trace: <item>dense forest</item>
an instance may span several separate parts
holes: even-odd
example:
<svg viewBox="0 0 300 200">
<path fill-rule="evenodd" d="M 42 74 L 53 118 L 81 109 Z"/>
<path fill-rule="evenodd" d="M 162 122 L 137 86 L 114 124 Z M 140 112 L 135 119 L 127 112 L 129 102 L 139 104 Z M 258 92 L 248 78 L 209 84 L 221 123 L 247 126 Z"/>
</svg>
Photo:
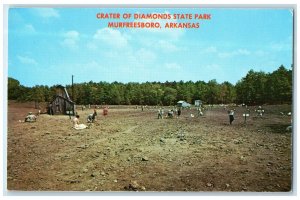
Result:
<svg viewBox="0 0 300 200">
<path fill-rule="evenodd" d="M 268 104 L 273 104 L 292 103 L 292 70 L 287 70 L 282 64 L 279 68 L 271 73 L 257 72 L 250 70 L 245 77 L 240 80 L 234 85 L 229 82 L 218 83 L 215 79 L 207 82 L 201 81 L 191 82 L 193 81 L 165 82 L 152 82 L 138 83 L 132 82 L 126 83 L 114 82 L 110 83 L 106 82 L 92 82 L 77 83 L 73 85 L 73 95 L 71 85 L 66 86 L 72 100 L 77 104 L 94 104 L 99 105 L 103 104 L 116 105 L 175 105 L 178 100 L 184 100 L 191 103 L 199 99 L 208 104 L 215 104 L 244 103 L 249 105 Z M 50 102 L 55 94 L 55 88 L 58 85 L 50 86 L 37 85 L 33 87 L 26 87 L 20 84 L 18 80 L 8 77 L 8 100 L 44 102 Z"/>
</svg>

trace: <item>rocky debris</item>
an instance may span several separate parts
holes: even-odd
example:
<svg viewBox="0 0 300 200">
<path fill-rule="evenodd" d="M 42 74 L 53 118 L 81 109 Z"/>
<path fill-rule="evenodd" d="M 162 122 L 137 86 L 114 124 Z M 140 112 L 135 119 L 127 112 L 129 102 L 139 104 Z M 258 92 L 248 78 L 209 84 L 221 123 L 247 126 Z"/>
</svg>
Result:
<svg viewBox="0 0 300 200">
<path fill-rule="evenodd" d="M 206 186 L 208 187 L 212 187 L 214 185 L 211 183 L 207 183 Z"/>
<path fill-rule="evenodd" d="M 142 161 L 148 161 L 149 160 L 148 157 L 144 156 L 142 157 Z"/>
<path fill-rule="evenodd" d="M 117 183 L 118 181 L 116 178 L 113 182 Z"/>
<path fill-rule="evenodd" d="M 165 139 L 164 138 L 160 138 L 160 142 L 162 143 L 166 143 Z"/>
<path fill-rule="evenodd" d="M 105 176 L 106 175 L 105 172 L 102 171 L 100 174 L 100 175 Z"/>
<path fill-rule="evenodd" d="M 241 156 L 239 159 L 241 163 L 246 163 L 247 161 L 246 157 L 245 156 Z"/>
<path fill-rule="evenodd" d="M 80 183 L 82 181 L 78 180 L 65 180 L 65 182 L 73 184 L 76 183 Z"/>
<path fill-rule="evenodd" d="M 181 141 L 182 141 L 186 140 L 185 135 L 184 133 L 181 133 L 177 135 L 177 138 Z"/>
<path fill-rule="evenodd" d="M 196 139 L 196 140 L 192 142 L 192 144 L 196 144 L 201 145 L 202 144 L 202 140 L 200 139 Z"/>
<path fill-rule="evenodd" d="M 145 186 L 141 186 L 136 182 L 138 181 L 133 180 L 135 181 L 131 181 L 128 186 L 125 186 L 124 189 L 130 191 L 146 191 L 146 190 Z"/>
<path fill-rule="evenodd" d="M 136 182 L 138 181 L 132 181 L 129 185 L 129 189 L 131 189 L 135 191 L 138 190 L 139 186 L 140 185 Z"/>
<path fill-rule="evenodd" d="M 87 146 L 88 145 L 82 145 L 80 146 L 76 147 L 78 148 L 85 149 Z"/>
<path fill-rule="evenodd" d="M 98 154 L 92 154 L 94 155 L 89 156 L 94 159 L 95 158 L 97 158 L 101 156 Z"/>
<path fill-rule="evenodd" d="M 143 186 L 141 186 L 141 190 L 144 191 L 146 191 L 146 188 Z"/>
<path fill-rule="evenodd" d="M 233 142 L 235 144 L 242 144 L 243 142 L 242 141 L 238 139 L 234 139 Z"/>
<path fill-rule="evenodd" d="M 243 191 L 247 191 L 249 189 L 247 187 L 243 187 L 242 190 Z"/>
<path fill-rule="evenodd" d="M 82 172 L 87 173 L 88 171 L 88 169 L 86 168 L 82 170 L 84 171 Z"/>
</svg>

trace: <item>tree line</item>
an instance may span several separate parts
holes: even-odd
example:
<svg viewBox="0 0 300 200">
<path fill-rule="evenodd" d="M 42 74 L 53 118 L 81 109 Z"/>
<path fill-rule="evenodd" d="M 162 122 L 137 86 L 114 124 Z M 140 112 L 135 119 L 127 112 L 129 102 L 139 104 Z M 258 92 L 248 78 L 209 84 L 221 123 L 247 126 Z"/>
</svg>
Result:
<svg viewBox="0 0 300 200">
<path fill-rule="evenodd" d="M 77 104 L 85 104 L 100 105 L 104 104 L 115 105 L 175 105 L 177 101 L 184 100 L 192 104 L 196 100 L 201 100 L 207 104 L 224 104 L 235 103 L 239 104 L 244 103 L 248 105 L 269 104 L 281 104 L 285 103 L 292 104 L 292 88 L 293 90 L 292 70 L 286 69 L 282 64 L 279 68 L 271 73 L 257 72 L 250 70 L 245 77 L 240 80 L 234 85 L 227 81 L 219 84 L 215 79 L 207 82 L 199 81 L 159 82 L 155 82 L 135 83 L 137 82 L 122 83 L 117 81 L 110 83 L 101 81 L 97 83 L 92 81 L 88 82 L 74 84 L 72 90 L 72 85 L 67 85 L 66 88 L 73 101 Z M 21 85 L 19 81 L 8 76 L 8 100 L 44 102 L 51 102 L 55 94 L 56 85 L 51 86 L 37 85 L 33 87 L 28 87 Z"/>
</svg>

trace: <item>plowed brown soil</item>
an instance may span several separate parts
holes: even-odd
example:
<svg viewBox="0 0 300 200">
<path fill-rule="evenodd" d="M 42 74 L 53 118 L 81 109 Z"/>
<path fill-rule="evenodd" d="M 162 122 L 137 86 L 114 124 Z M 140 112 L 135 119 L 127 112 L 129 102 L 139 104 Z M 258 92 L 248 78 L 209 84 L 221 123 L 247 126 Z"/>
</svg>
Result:
<svg viewBox="0 0 300 200">
<path fill-rule="evenodd" d="M 236 107 L 236 118 L 230 126 L 227 111 L 221 107 L 215 107 L 204 112 L 204 116 L 198 117 L 195 109 L 189 110 L 184 110 L 179 118 L 167 119 L 157 119 L 157 108 L 136 109 L 132 106 L 111 106 L 108 115 L 104 117 L 101 109 L 97 109 L 98 113 L 97 120 L 89 129 L 81 130 L 72 129 L 72 121 L 68 116 L 43 114 L 38 117 L 37 122 L 31 123 L 22 123 L 28 111 L 37 112 L 33 103 L 18 103 L 10 101 L 8 106 L 7 161 L 7 184 L 8 190 L 27 191 L 130 191 L 134 190 L 143 191 L 226 191 L 281 192 L 290 191 L 292 187 L 292 133 L 285 130 L 290 124 L 290 118 L 279 113 L 291 111 L 291 107 L 286 105 L 265 107 L 265 115 L 261 118 L 255 116 L 253 109 L 245 125 L 242 115 L 246 108 Z M 86 124 L 86 116 L 94 110 L 88 109 L 83 111 L 79 109 L 80 121 Z M 191 112 L 196 117 L 191 117 Z"/>
</svg>

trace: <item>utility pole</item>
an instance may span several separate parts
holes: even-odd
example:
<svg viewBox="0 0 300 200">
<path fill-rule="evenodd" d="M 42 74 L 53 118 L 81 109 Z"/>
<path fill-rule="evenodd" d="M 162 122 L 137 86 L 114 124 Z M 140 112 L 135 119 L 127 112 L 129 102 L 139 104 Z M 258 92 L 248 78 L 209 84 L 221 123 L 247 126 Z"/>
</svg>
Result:
<svg viewBox="0 0 300 200">
<path fill-rule="evenodd" d="M 72 75 L 72 87 L 71 85 L 72 89 L 72 101 L 74 101 L 74 92 L 73 79 L 74 75 Z"/>
<path fill-rule="evenodd" d="M 72 75 L 72 87 L 71 85 L 72 89 L 72 99 L 71 99 L 74 103 L 74 92 L 73 79 L 74 75 Z M 74 105 L 72 110 L 73 114 L 72 112 L 73 116 L 75 116 L 75 105 Z"/>
</svg>

